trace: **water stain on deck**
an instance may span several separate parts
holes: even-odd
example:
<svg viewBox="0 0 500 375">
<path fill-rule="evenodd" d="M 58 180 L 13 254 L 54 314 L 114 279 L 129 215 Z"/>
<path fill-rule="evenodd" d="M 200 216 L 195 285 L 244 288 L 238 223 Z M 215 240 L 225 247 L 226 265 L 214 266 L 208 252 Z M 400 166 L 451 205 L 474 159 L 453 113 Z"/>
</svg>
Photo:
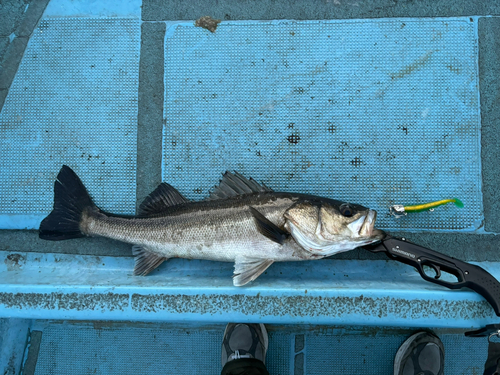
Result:
<svg viewBox="0 0 500 375">
<path fill-rule="evenodd" d="M 7 255 L 4 261 L 5 265 L 6 264 L 8 272 L 9 271 L 16 271 L 20 269 L 25 263 L 26 259 L 23 255 L 16 253 L 15 253 Z"/>
<path fill-rule="evenodd" d="M 390 74 L 390 78 L 393 80 L 399 79 L 411 74 L 416 71 L 422 68 L 428 61 L 431 56 L 435 51 L 429 51 L 411 64 L 408 65 L 403 68 L 397 72 L 395 73 Z"/>
</svg>

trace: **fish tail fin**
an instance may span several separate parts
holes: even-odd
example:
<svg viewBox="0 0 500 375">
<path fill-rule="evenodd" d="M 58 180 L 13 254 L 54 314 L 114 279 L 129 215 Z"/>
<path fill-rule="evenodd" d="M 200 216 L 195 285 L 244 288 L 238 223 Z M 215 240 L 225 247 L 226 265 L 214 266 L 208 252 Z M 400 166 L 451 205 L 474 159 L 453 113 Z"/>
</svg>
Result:
<svg viewBox="0 0 500 375">
<path fill-rule="evenodd" d="M 453 198 L 453 201 L 456 206 L 460 208 L 463 208 L 464 206 L 463 202 L 457 198 Z"/>
<path fill-rule="evenodd" d="M 97 209 L 81 180 L 70 167 L 63 165 L 58 175 L 54 185 L 54 206 L 52 212 L 41 222 L 39 230 L 39 237 L 42 239 L 56 241 L 82 237 L 86 235 L 80 230 L 80 224 L 84 211 L 89 208 Z"/>
</svg>

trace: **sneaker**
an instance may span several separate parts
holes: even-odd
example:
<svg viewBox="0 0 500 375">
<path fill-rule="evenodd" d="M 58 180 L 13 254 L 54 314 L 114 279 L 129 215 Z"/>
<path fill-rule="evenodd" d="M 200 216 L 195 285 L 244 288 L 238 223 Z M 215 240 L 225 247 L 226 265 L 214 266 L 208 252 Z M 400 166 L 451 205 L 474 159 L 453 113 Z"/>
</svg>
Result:
<svg viewBox="0 0 500 375">
<path fill-rule="evenodd" d="M 401 346 L 396 354 L 394 365 L 394 375 L 443 375 L 444 371 L 444 347 L 440 339 L 432 333 L 424 332 L 418 332 L 407 339 Z"/>
<path fill-rule="evenodd" d="M 268 335 L 265 326 L 262 324 L 257 324 L 229 323 L 225 329 L 222 347 L 222 367 L 231 360 L 243 358 L 255 358 L 265 363 L 265 359 L 268 346 Z"/>
</svg>

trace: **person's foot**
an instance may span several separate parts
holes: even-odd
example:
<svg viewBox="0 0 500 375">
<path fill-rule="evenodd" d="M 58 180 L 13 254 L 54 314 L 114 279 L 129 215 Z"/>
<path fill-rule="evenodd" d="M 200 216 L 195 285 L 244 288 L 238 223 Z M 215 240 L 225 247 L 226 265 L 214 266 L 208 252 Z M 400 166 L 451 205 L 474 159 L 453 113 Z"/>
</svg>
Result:
<svg viewBox="0 0 500 375">
<path fill-rule="evenodd" d="M 407 339 L 401 346 L 396 354 L 394 365 L 394 375 L 443 375 L 444 371 L 444 346 L 439 338 L 433 334 L 426 332 L 418 332 Z"/>
<path fill-rule="evenodd" d="M 268 346 L 268 336 L 265 326 L 261 324 L 230 323 L 226 326 L 222 346 L 222 366 L 232 360 L 242 358 L 255 358 L 265 363 L 265 359 Z"/>
</svg>

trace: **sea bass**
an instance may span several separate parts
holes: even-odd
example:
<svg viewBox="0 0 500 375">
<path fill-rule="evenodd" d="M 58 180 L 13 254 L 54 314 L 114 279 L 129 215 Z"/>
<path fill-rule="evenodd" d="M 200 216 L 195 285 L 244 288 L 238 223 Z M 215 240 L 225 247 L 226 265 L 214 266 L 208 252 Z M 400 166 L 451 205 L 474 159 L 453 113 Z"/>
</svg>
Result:
<svg viewBox="0 0 500 375">
<path fill-rule="evenodd" d="M 146 275 L 166 260 L 174 257 L 234 262 L 233 282 L 235 286 L 242 286 L 254 280 L 274 262 L 319 259 L 375 242 L 383 237 L 383 232 L 374 228 L 377 212 L 363 206 L 317 196 L 273 191 L 264 185 L 236 173 L 225 172 L 219 185 L 214 188 L 209 198 L 202 201 L 189 201 L 168 183 L 162 183 L 140 204 L 138 216 L 119 216 L 105 213 L 95 205 L 81 180 L 70 167 L 62 166 L 54 186 L 54 209 L 40 224 L 39 238 L 56 241 L 86 236 L 101 236 L 133 244 L 132 252 L 135 257 L 134 275 Z"/>
</svg>

